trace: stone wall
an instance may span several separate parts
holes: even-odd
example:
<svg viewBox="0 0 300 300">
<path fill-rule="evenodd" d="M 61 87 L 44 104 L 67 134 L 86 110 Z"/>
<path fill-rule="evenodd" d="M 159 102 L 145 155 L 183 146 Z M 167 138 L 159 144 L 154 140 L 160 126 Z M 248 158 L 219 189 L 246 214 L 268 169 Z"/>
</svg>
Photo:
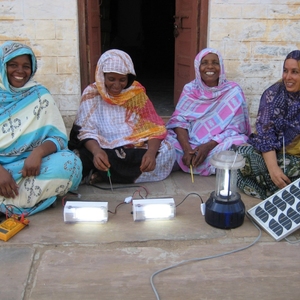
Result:
<svg viewBox="0 0 300 300">
<path fill-rule="evenodd" d="M 238 82 L 244 90 L 249 108 L 252 124 L 254 125 L 261 93 L 266 88 L 281 77 L 283 59 L 287 53 L 295 49 L 300 49 L 300 0 L 210 0 L 209 15 L 208 46 L 216 48 L 223 54 L 228 79 Z M 77 110 L 80 99 L 80 80 L 78 34 L 77 0 L 0 0 L 0 43 L 9 40 L 15 40 L 23 42 L 31 46 L 36 54 L 38 61 L 38 71 L 35 79 L 48 87 L 55 99 L 65 120 L 66 126 L 70 127 Z"/>
<path fill-rule="evenodd" d="M 249 108 L 252 126 L 254 124 L 257 113 L 260 97 L 263 91 L 270 85 L 281 78 L 283 62 L 286 55 L 291 51 L 296 49 L 300 49 L 300 1 L 265 0 L 210 0 L 210 6 L 209 29 L 209 38 L 208 45 L 220 50 L 224 58 L 226 71 L 228 79 L 238 82 L 244 90 Z"/>
<path fill-rule="evenodd" d="M 37 57 L 38 63 L 38 69 L 35 79 L 43 84 L 49 89 L 57 103 L 60 110 L 63 116 L 67 127 L 70 127 L 77 110 L 81 94 L 80 85 L 78 37 L 77 0 L 45 0 L 41 1 L 37 0 L 0 0 L 0 7 L 1 11 L 0 18 L 0 43 L 10 40 L 19 41 L 31 46 Z"/>
</svg>

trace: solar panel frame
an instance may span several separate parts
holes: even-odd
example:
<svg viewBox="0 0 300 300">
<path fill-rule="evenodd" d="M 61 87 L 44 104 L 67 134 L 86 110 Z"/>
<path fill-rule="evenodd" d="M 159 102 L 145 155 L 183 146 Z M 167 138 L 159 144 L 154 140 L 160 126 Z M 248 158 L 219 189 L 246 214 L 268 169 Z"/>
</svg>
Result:
<svg viewBox="0 0 300 300">
<path fill-rule="evenodd" d="M 289 184 L 289 185 L 273 194 L 273 195 L 264 200 L 247 211 L 249 216 L 260 226 L 267 232 L 277 241 L 281 240 L 295 231 L 300 228 L 300 178 Z"/>
</svg>

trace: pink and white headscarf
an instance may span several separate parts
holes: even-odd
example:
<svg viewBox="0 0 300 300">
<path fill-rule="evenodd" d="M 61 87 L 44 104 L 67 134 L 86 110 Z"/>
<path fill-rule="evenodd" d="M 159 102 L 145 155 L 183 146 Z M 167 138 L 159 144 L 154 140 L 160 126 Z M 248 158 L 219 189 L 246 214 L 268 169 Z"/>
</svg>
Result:
<svg viewBox="0 0 300 300">
<path fill-rule="evenodd" d="M 236 84 L 238 83 L 227 81 L 224 66 L 223 59 L 221 55 L 218 50 L 211 48 L 206 48 L 199 52 L 196 57 L 194 61 L 195 75 L 195 80 L 190 83 L 191 87 L 191 92 L 189 96 L 197 100 L 205 100 L 214 101 L 223 94 L 230 89 L 238 85 Z M 219 59 L 220 70 L 219 79 L 218 85 L 214 87 L 209 87 L 202 81 L 199 68 L 202 60 L 207 54 L 212 53 L 217 55 Z"/>
<path fill-rule="evenodd" d="M 221 55 L 217 50 L 210 48 L 205 48 L 195 58 L 194 63 L 196 79 L 185 85 L 182 92 L 175 110 L 167 124 L 168 134 L 167 139 L 172 143 L 176 150 L 176 159 L 178 163 L 183 171 L 189 172 L 189 168 L 183 164 L 182 160 L 183 152 L 182 148 L 173 129 L 179 127 L 187 130 L 190 144 L 193 149 L 198 146 L 212 140 L 217 142 L 218 144 L 209 154 L 203 164 L 199 166 L 194 170 L 196 174 L 207 175 L 213 174 L 216 170 L 210 164 L 210 158 L 214 153 L 229 149 L 233 144 L 240 145 L 246 142 L 251 131 L 247 106 L 243 91 L 237 83 L 226 79 L 223 60 Z M 219 82 L 217 86 L 209 87 L 202 81 L 199 68 L 202 59 L 209 53 L 213 53 L 218 55 L 220 66 Z"/>
</svg>

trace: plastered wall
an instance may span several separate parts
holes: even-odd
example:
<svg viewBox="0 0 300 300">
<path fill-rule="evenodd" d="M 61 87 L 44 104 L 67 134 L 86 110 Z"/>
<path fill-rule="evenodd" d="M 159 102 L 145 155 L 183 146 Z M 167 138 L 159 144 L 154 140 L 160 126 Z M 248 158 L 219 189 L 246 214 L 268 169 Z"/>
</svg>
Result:
<svg viewBox="0 0 300 300">
<path fill-rule="evenodd" d="M 49 89 L 57 103 L 62 114 L 67 127 L 70 127 L 74 116 L 76 113 L 80 99 L 80 81 L 79 60 L 78 37 L 77 6 L 77 0 L 12 0 L 8 1 L 4 0 L 0 0 L 0 43 L 10 40 L 20 41 L 32 47 L 37 57 L 38 63 L 38 70 L 35 77 L 35 80 L 42 83 Z"/>
<path fill-rule="evenodd" d="M 209 9 L 208 46 L 219 49 L 223 55 L 228 79 L 238 82 L 244 90 L 250 112 L 251 122 L 254 125 L 261 93 L 266 88 L 281 77 L 282 63 L 287 53 L 295 49 L 300 49 L 300 0 L 210 0 Z M 78 35 L 77 0 L 0 0 L 0 43 L 11 39 L 23 42 L 31 46 L 37 55 L 38 61 L 38 71 L 35 79 L 49 88 L 59 106 L 67 127 L 71 126 L 73 118 L 76 113 L 80 99 L 80 80 Z"/>
<path fill-rule="evenodd" d="M 251 121 L 252 125 L 254 125 L 257 113 L 260 97 L 263 91 L 274 82 L 281 78 L 283 62 L 286 55 L 291 51 L 296 49 L 300 49 L 300 1 L 289 0 L 210 0 L 209 37 L 208 45 L 219 49 L 223 55 L 228 78 L 237 82 L 241 85 L 245 93 L 250 113 Z"/>
</svg>

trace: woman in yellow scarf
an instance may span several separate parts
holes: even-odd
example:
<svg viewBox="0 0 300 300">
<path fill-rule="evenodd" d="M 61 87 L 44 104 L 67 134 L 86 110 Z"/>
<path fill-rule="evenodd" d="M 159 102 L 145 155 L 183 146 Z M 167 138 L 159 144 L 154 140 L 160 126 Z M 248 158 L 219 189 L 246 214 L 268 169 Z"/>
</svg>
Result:
<svg viewBox="0 0 300 300">
<path fill-rule="evenodd" d="M 138 82 L 134 80 L 136 76 L 132 60 L 128 54 L 120 50 L 113 49 L 105 52 L 99 59 L 95 74 L 96 82 L 88 86 L 84 91 L 78 112 L 70 135 L 69 148 L 78 153 L 83 163 L 83 176 L 88 179 L 88 183 L 93 183 L 93 179 L 97 177 L 104 181 L 108 180 L 107 175 L 109 169 L 112 181 L 123 183 L 157 181 L 165 179 L 171 172 L 175 158 L 174 151 L 170 144 L 164 140 L 167 133 L 163 120 L 159 117 L 145 92 L 145 88 Z"/>
</svg>

